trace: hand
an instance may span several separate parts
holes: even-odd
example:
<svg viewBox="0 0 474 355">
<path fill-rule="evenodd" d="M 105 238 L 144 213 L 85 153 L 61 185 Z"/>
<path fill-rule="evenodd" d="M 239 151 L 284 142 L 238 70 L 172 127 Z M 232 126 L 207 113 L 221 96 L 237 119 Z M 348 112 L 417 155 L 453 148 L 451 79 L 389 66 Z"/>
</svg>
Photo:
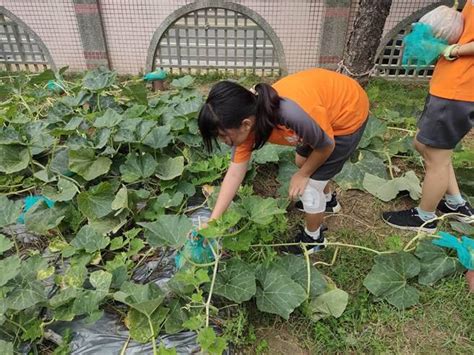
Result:
<svg viewBox="0 0 474 355">
<path fill-rule="evenodd" d="M 289 197 L 291 200 L 295 200 L 299 198 L 303 194 L 309 180 L 309 176 L 306 176 L 302 174 L 298 171 L 292 177 L 290 182 L 289 191 Z"/>
<path fill-rule="evenodd" d="M 449 61 L 452 61 L 458 58 L 459 56 L 459 49 L 460 45 L 456 44 L 452 44 L 454 45 L 450 45 L 445 48 L 442 53 L 445 59 Z"/>
</svg>

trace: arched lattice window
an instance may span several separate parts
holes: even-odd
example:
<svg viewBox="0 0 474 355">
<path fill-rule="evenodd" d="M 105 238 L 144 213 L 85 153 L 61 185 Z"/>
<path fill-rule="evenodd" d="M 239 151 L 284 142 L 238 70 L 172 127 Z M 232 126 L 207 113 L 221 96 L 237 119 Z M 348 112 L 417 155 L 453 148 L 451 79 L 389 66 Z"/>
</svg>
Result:
<svg viewBox="0 0 474 355">
<path fill-rule="evenodd" d="M 248 15 L 249 10 L 239 5 L 230 4 L 234 7 L 212 7 L 198 8 L 180 15 L 168 26 L 164 29 L 158 29 L 154 38 L 159 38 L 156 45 L 152 42 L 151 48 L 153 57 L 151 65 L 153 69 L 162 67 L 173 73 L 220 72 L 243 73 L 251 73 L 259 75 L 278 75 L 285 71 L 285 66 L 282 45 L 271 29 L 261 17 L 250 11 L 253 18 Z"/>
<path fill-rule="evenodd" d="M 405 34 L 411 32 L 411 24 L 418 21 L 422 16 L 436 7 L 445 3 L 445 1 L 432 4 L 414 13 L 402 21 L 384 37 L 378 50 L 374 75 L 379 77 L 390 78 L 421 79 L 429 79 L 432 75 L 434 69 L 434 65 L 418 70 L 414 67 L 406 67 L 402 66 L 402 60 L 403 52 L 402 41 Z M 462 10 L 463 2 L 461 0 L 458 10 Z"/>
<path fill-rule="evenodd" d="M 17 71 L 24 70 L 38 72 L 50 67 L 54 67 L 49 53 L 44 45 L 38 37 L 20 20 L 4 8 L 0 7 L 0 71 Z"/>
</svg>

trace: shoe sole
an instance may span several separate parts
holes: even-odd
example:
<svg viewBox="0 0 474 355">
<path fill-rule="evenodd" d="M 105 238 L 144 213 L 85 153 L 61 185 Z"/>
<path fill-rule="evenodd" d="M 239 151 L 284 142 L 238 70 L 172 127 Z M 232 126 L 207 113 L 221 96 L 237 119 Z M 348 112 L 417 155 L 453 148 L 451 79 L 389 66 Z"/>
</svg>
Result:
<svg viewBox="0 0 474 355">
<path fill-rule="evenodd" d="M 325 213 L 332 214 L 333 214 L 337 213 L 341 211 L 341 206 L 338 202 L 336 206 L 332 208 L 332 211 L 325 211 Z M 305 210 L 304 209 L 296 208 L 298 211 L 305 212 Z"/>
<path fill-rule="evenodd" d="M 417 232 L 421 230 L 422 231 L 428 233 L 432 233 L 436 232 L 436 228 L 417 227 L 403 226 L 398 225 L 391 223 L 384 219 L 383 220 L 384 222 L 390 226 L 398 229 L 405 230 L 415 231 Z"/>
<path fill-rule="evenodd" d="M 466 224 L 470 224 L 474 223 L 474 216 L 469 216 L 463 217 L 456 215 L 454 216 L 452 216 L 452 218 L 458 221 Z M 443 216 L 448 213 L 440 212 L 439 215 L 440 217 Z M 457 213 L 453 211 L 454 212 L 448 212 L 451 213 Z"/>
</svg>

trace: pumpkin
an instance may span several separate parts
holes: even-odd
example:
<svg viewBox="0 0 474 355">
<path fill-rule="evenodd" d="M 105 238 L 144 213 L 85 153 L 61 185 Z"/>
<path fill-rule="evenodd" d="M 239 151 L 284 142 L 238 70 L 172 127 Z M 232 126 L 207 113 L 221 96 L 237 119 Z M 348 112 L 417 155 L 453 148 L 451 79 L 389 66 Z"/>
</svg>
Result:
<svg viewBox="0 0 474 355">
<path fill-rule="evenodd" d="M 438 7 L 424 15 L 419 21 L 428 25 L 432 28 L 433 34 L 438 38 L 445 40 L 450 44 L 457 43 L 463 31 L 464 23 L 463 17 L 461 13 L 457 11 L 458 1 L 456 0 L 453 7 L 449 7 L 444 5 Z"/>
</svg>

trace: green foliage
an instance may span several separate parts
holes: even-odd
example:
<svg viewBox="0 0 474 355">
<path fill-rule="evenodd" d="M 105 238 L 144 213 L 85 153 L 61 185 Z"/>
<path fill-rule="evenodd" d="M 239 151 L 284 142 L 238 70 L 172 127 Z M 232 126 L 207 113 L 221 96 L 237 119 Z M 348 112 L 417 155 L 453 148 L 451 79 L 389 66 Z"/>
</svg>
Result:
<svg viewBox="0 0 474 355">
<path fill-rule="evenodd" d="M 420 270 L 420 264 L 417 258 L 410 254 L 403 252 L 386 255 L 377 255 L 375 258 L 375 264 L 370 272 L 364 280 L 364 286 L 372 293 L 376 296 L 385 299 L 391 304 L 400 309 L 407 308 L 418 303 L 419 299 L 419 292 L 412 286 L 408 285 L 408 281 L 419 274 Z"/>
<path fill-rule="evenodd" d="M 133 282 L 131 278 L 138 267 L 150 259 L 159 260 L 166 251 L 179 249 L 187 242 L 193 227 L 187 213 L 193 203 L 187 200 L 204 184 L 218 184 L 229 165 L 228 153 L 208 155 L 205 151 L 198 133 L 196 115 L 204 100 L 201 94 L 192 87 L 194 78 L 187 76 L 173 80 L 172 89 L 148 99 L 144 85 L 134 80 L 127 83 L 117 82 L 115 73 L 102 68 L 87 73 L 81 82 L 71 83 L 50 71 L 28 78 L 22 75 L 0 80 L 0 94 L 5 100 L 0 107 L 0 215 L 0 227 L 14 225 L 22 212 L 25 193 L 42 194 L 56 202 L 52 208 L 40 201 L 25 213 L 25 228 L 49 246 L 44 250 L 25 249 L 13 236 L 0 234 L 0 325 L 6 340 L 0 340 L 0 353 L 19 352 L 22 341 L 41 344 L 47 324 L 80 318 L 89 323 L 99 320 L 105 309 L 120 309 L 132 338 L 140 342 L 152 342 L 159 354 L 176 353 L 155 344 L 155 338 L 162 332 L 196 331 L 203 352 L 220 355 L 227 346 L 226 339 L 216 334 L 209 321 L 224 314 L 218 307 L 255 304 L 260 311 L 278 315 L 287 320 L 297 308 L 312 320 L 341 316 L 349 297 L 302 257 L 290 256 L 279 257 L 268 244 L 281 240 L 287 229 L 285 187 L 296 168 L 290 159 L 292 148 L 267 145 L 255 154 L 253 164 L 280 163 L 278 178 L 282 199 L 257 197 L 250 188 L 244 186 L 226 213 L 201 231 L 217 260 L 200 266 L 186 260 L 183 266 L 169 281 L 165 290 L 150 282 L 144 284 Z M 375 177 L 386 180 L 385 152 L 409 154 L 404 135 L 390 141 L 385 132 L 388 122 L 370 121 L 359 151 L 337 179 L 343 188 L 373 188 L 365 179 Z M 401 262 L 377 260 L 367 282 L 370 291 L 398 306 L 414 304 L 407 281 L 413 273 L 407 272 L 400 278 Z M 458 269 L 452 257 L 431 252 L 420 245 L 416 255 L 420 258 L 418 282 L 430 284 Z M 41 88 L 48 79 L 60 83 L 65 90 L 47 91 Z M 67 341 L 56 349 L 57 353 L 69 351 Z M 412 263 L 414 256 L 402 256 Z M 207 201 L 211 207 L 215 194 Z M 377 193 L 386 198 L 387 191 Z"/>
</svg>

